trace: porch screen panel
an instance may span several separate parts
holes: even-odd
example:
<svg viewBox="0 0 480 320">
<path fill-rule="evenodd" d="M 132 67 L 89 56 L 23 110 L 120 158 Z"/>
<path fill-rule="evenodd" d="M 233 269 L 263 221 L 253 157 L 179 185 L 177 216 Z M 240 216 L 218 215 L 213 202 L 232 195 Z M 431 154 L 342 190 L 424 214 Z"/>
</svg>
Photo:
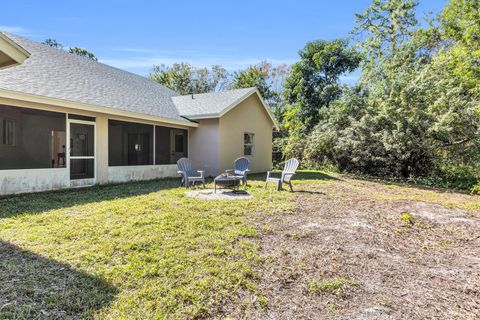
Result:
<svg viewBox="0 0 480 320">
<path fill-rule="evenodd" d="M 188 130 L 177 129 L 161 126 L 155 126 L 155 161 L 157 165 L 168 164 L 176 164 L 177 160 L 182 157 L 188 157 Z"/>
<path fill-rule="evenodd" d="M 62 113 L 10 106 L 0 105 L 0 133 L 2 136 L 0 140 L 0 170 L 19 169 L 60 168 L 65 167 L 66 123 L 66 114 Z"/>
<path fill-rule="evenodd" d="M 153 165 L 153 126 L 151 125 L 127 122 L 113 120 L 109 120 L 109 128 L 108 132 L 109 140 L 109 166 L 123 166 L 146 165 Z"/>
</svg>

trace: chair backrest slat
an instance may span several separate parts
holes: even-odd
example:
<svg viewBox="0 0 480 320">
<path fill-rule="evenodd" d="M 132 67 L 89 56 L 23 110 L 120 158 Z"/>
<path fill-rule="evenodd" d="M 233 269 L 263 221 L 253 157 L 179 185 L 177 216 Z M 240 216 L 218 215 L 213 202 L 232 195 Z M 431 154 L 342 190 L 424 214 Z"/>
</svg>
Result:
<svg viewBox="0 0 480 320">
<path fill-rule="evenodd" d="M 186 172 L 187 176 L 193 176 L 193 172 L 192 165 L 191 161 L 187 158 L 181 158 L 177 161 L 177 165 L 180 172 L 181 171 Z"/>
<path fill-rule="evenodd" d="M 247 169 L 248 171 L 249 163 L 250 162 L 247 158 L 241 157 L 234 161 L 234 170 L 235 174 L 244 174 Z"/>
<path fill-rule="evenodd" d="M 283 172 L 284 180 L 285 182 L 289 182 L 292 177 L 295 173 L 299 165 L 299 161 L 295 158 L 294 158 L 287 160 L 285 163 Z"/>
</svg>

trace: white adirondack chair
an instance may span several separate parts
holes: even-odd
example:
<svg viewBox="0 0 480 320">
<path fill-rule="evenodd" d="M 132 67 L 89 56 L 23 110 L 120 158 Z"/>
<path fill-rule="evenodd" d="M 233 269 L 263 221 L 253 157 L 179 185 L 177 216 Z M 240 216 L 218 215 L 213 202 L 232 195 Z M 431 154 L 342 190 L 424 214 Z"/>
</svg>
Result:
<svg viewBox="0 0 480 320">
<path fill-rule="evenodd" d="M 266 189 L 268 182 L 277 183 L 277 190 L 283 189 L 282 188 L 282 183 L 286 183 L 290 186 L 290 190 L 293 191 L 293 186 L 292 188 L 291 180 L 297 169 L 300 163 L 297 159 L 293 158 L 286 161 L 284 167 L 283 171 L 268 171 L 265 186 Z M 277 178 L 270 176 L 275 173 L 281 173 L 281 178 Z"/>
</svg>

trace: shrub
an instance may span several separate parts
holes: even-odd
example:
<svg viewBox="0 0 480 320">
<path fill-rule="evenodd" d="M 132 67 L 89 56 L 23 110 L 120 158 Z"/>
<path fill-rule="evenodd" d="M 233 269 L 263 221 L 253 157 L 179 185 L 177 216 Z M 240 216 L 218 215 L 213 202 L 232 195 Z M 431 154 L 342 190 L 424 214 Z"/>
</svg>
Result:
<svg viewBox="0 0 480 320">
<path fill-rule="evenodd" d="M 480 183 L 478 184 L 477 184 L 470 189 L 471 193 L 474 194 L 480 194 Z"/>
<path fill-rule="evenodd" d="M 413 225 L 414 221 L 414 216 L 407 212 L 401 215 L 401 219 L 404 223 L 405 226 L 409 226 Z"/>
</svg>

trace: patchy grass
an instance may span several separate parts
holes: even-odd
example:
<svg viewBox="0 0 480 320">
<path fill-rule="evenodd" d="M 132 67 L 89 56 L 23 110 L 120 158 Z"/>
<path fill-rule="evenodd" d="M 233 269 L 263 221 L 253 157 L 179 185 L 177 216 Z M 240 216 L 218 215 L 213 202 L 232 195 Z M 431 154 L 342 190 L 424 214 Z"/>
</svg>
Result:
<svg viewBox="0 0 480 320">
<path fill-rule="evenodd" d="M 230 299 L 239 291 L 256 292 L 255 266 L 261 261 L 255 239 L 259 231 L 249 220 L 254 214 L 291 210 L 293 194 L 264 189 L 261 183 L 253 182 L 249 189 L 255 199 L 240 202 L 204 201 L 187 198 L 176 180 L 160 180 L 90 188 L 86 189 L 5 197 L 0 200 L 0 318 L 120 318 L 192 318 L 205 317 L 215 314 L 225 300 Z M 268 303 L 263 297 L 258 300 L 261 305 Z"/>
<path fill-rule="evenodd" d="M 264 175 L 252 175 L 249 188 L 254 199 L 238 201 L 204 201 L 185 197 L 185 189 L 178 187 L 178 180 L 160 180 L 0 198 L 0 319 L 63 318 L 138 319 L 231 317 L 236 318 L 327 318 L 332 316 L 350 318 L 412 318 L 443 317 L 447 311 L 450 318 L 475 318 L 480 312 L 479 285 L 479 249 L 480 197 L 453 192 L 365 181 L 314 171 L 300 171 L 293 183 L 295 192 L 277 192 L 272 184 L 264 190 Z"/>
<path fill-rule="evenodd" d="M 347 278 L 336 277 L 334 278 L 315 278 L 307 280 L 306 286 L 308 293 L 317 295 L 321 293 L 324 293 L 336 295 L 342 295 L 346 294 L 351 287 L 359 286 L 359 282 L 355 280 Z"/>
<path fill-rule="evenodd" d="M 480 197 L 452 191 L 368 181 L 338 175 L 335 179 L 296 181 L 296 209 L 288 214 L 262 215 L 257 218 L 259 228 L 268 224 L 268 232 L 264 231 L 259 239 L 261 256 L 268 257 L 261 265 L 258 289 L 269 301 L 267 310 L 252 306 L 241 309 L 231 306 L 233 318 L 262 319 L 421 319 L 429 318 L 476 319 L 480 317 L 480 238 L 478 234 L 480 218 Z"/>
<path fill-rule="evenodd" d="M 480 201 L 477 199 L 468 195 L 459 193 L 454 193 L 445 189 L 440 190 L 424 189 L 417 187 L 412 187 L 397 185 L 387 185 L 389 186 L 377 194 L 371 195 L 376 199 L 386 201 L 400 201 L 404 200 L 419 201 L 438 204 L 451 208 L 457 208 L 467 210 L 480 210 Z"/>
</svg>

